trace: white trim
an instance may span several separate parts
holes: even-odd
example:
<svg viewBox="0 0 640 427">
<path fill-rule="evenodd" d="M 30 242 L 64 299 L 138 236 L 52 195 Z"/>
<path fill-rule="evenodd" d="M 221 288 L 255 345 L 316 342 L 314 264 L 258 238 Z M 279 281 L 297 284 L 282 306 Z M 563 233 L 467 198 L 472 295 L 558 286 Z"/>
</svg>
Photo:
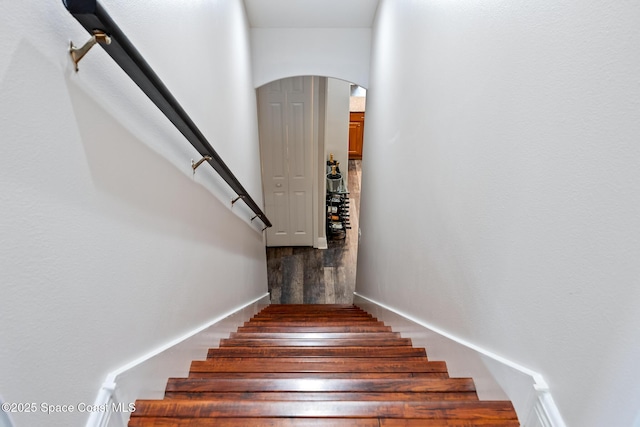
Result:
<svg viewBox="0 0 640 427">
<path fill-rule="evenodd" d="M 312 190 L 312 214 L 313 242 L 317 245 L 319 241 L 319 222 L 321 217 L 319 211 L 321 203 L 320 197 L 318 169 L 320 163 L 319 152 L 319 137 L 318 133 L 320 117 L 319 116 L 320 111 L 319 102 L 319 77 L 312 77 L 312 100 L 311 104 L 312 112 L 312 130 L 313 134 L 312 141 Z"/>
<path fill-rule="evenodd" d="M 528 398 L 517 397 L 510 394 L 508 387 L 503 387 L 516 408 L 527 408 L 518 412 L 521 425 L 527 427 L 567 427 L 564 422 L 550 392 L 548 385 L 541 374 L 506 358 L 465 340 L 439 328 L 394 308 L 354 292 L 354 304 L 358 305 L 358 298 L 401 317 L 426 329 L 450 340 L 482 356 L 484 360 L 488 359 L 489 364 L 497 364 L 530 378 L 530 388 L 527 393 Z M 494 378 L 501 385 L 505 377 L 509 375 L 502 372 L 502 378 Z M 517 398 L 521 402 L 515 402 Z"/>
<path fill-rule="evenodd" d="M 111 411 L 112 405 L 129 404 L 129 399 L 123 399 L 121 395 L 127 393 L 123 388 L 122 382 L 132 381 L 132 377 L 138 376 L 137 383 L 146 370 L 152 370 L 155 377 L 153 381 L 163 380 L 166 384 L 166 379 L 171 376 L 176 369 L 167 367 L 167 363 L 174 364 L 180 361 L 188 364 L 193 359 L 183 360 L 182 355 L 192 353 L 201 349 L 197 338 L 206 339 L 217 326 L 218 332 L 226 331 L 227 335 L 230 328 L 236 327 L 256 313 L 260 308 L 269 304 L 271 294 L 267 293 L 243 305 L 221 315 L 209 321 L 205 324 L 161 346 L 109 373 L 101 387 L 94 404 L 98 408 L 106 408 L 106 410 L 91 412 L 85 427 L 126 427 L 130 413 L 120 412 L 121 416 L 111 417 L 111 414 L 116 413 Z M 210 347 L 214 347 L 216 343 L 210 343 Z M 143 395 L 138 398 L 148 398 Z M 224 325 L 222 320 L 227 320 Z"/>
<path fill-rule="evenodd" d="M 328 249 L 328 242 L 326 237 L 319 237 L 317 240 L 317 249 L 320 249 L 325 250 L 323 249 Z"/>
</svg>

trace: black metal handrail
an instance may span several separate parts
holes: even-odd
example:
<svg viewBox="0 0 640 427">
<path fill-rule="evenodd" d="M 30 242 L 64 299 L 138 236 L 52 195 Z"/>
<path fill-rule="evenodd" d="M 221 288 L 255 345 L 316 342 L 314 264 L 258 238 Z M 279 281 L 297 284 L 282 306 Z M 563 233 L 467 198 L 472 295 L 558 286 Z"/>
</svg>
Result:
<svg viewBox="0 0 640 427">
<path fill-rule="evenodd" d="M 95 35 L 96 31 L 104 32 L 111 39 L 109 44 L 100 43 L 102 47 L 176 127 L 203 157 L 208 156 L 207 161 L 237 194 L 238 199 L 242 199 L 263 223 L 267 227 L 273 226 L 269 220 L 207 140 L 202 133 L 149 65 L 101 5 L 95 0 L 63 0 L 63 4 L 67 9 L 90 34 Z"/>
</svg>

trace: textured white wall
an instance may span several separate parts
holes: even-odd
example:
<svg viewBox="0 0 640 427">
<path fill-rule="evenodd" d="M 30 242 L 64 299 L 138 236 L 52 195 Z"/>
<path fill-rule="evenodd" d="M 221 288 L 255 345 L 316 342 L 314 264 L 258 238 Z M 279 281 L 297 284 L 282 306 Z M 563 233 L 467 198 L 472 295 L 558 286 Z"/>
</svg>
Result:
<svg viewBox="0 0 640 427">
<path fill-rule="evenodd" d="M 106 373 L 266 292 L 266 265 L 260 223 L 249 224 L 250 212 L 239 203 L 230 211 L 231 190 L 205 165 L 192 178 L 190 162 L 198 154 L 100 48 L 95 48 L 81 61 L 79 74 L 74 73 L 67 51 L 70 39 L 80 46 L 89 36 L 59 2 L 6 2 L 0 15 L 0 331 L 0 394 L 6 401 L 62 404 L 93 403 Z M 171 90 L 258 203 L 262 203 L 255 96 L 251 80 L 248 27 L 241 0 L 178 2 L 133 2 L 113 0 L 104 5 Z M 89 414 L 12 414 L 17 426 L 82 426 Z"/>
<path fill-rule="evenodd" d="M 628 1 L 456 1 L 381 0 L 373 36 L 372 63 L 368 99 L 360 226 L 361 232 L 357 291 L 543 374 L 568 426 L 630 426 L 636 417 L 640 395 L 640 345 L 640 167 L 640 49 L 640 3 Z"/>
<path fill-rule="evenodd" d="M 293 76 L 310 75 L 332 77 L 356 83 L 367 88 L 369 80 L 369 67 L 371 43 L 371 29 L 367 28 L 252 28 L 251 35 L 253 81 L 256 88 L 275 80 Z"/>
</svg>

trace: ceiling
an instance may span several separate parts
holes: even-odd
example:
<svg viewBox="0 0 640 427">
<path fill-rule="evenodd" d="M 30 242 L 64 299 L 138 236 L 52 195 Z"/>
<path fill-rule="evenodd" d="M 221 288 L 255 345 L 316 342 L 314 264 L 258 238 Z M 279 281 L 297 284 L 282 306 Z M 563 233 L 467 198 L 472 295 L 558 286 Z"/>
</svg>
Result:
<svg viewBox="0 0 640 427">
<path fill-rule="evenodd" d="M 371 28 L 373 23 L 379 0 L 244 0 L 250 25 L 253 28 Z"/>
</svg>

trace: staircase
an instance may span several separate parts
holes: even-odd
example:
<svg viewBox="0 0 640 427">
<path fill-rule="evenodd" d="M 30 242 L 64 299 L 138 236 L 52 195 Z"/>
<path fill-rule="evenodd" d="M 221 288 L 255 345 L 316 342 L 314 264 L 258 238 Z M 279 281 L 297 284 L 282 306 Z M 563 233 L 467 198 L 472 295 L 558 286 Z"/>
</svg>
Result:
<svg viewBox="0 0 640 427">
<path fill-rule="evenodd" d="M 192 427 L 253 427 L 276 426 L 332 427 L 501 426 L 517 427 L 519 423 L 511 403 L 507 401 L 479 401 L 472 378 L 449 378 L 445 362 L 428 360 L 425 349 L 412 347 L 410 339 L 404 338 L 359 308 L 347 305 L 269 305 L 227 338 L 220 341 L 220 347 L 209 349 L 207 361 L 192 361 L 189 378 L 169 378 L 164 400 L 138 400 L 129 427 L 169 426 Z"/>
</svg>

